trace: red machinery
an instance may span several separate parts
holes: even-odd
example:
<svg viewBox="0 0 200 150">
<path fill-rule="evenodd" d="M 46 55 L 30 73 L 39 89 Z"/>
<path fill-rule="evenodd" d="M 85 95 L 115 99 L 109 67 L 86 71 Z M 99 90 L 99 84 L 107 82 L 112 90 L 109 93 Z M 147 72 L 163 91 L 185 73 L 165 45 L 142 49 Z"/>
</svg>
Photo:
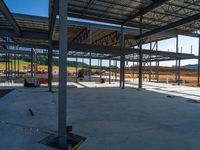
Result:
<svg viewBox="0 0 200 150">
<path fill-rule="evenodd" d="M 45 84 L 48 83 L 48 72 L 42 71 L 37 71 L 36 74 L 36 78 L 38 78 L 41 84 Z"/>
</svg>

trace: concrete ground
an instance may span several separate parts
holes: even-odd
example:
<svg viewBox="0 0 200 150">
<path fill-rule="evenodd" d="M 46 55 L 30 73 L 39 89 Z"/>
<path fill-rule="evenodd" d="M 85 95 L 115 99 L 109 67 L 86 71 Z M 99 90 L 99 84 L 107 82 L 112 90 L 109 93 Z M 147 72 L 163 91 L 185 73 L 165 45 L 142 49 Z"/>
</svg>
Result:
<svg viewBox="0 0 200 150">
<path fill-rule="evenodd" d="M 131 83 L 126 83 L 127 88 L 123 90 L 118 88 L 118 83 L 106 84 L 101 84 L 94 82 L 82 82 L 78 84 L 74 83 L 69 83 L 79 88 L 67 88 L 68 96 L 68 124 L 73 126 L 73 131 L 78 134 L 85 136 L 87 139 L 81 146 L 80 150 L 119 150 L 123 149 L 134 150 L 200 150 L 200 144 L 199 139 L 200 137 L 200 103 L 197 102 L 200 100 L 200 92 L 199 88 L 153 83 L 145 83 L 144 88 L 146 89 L 140 91 L 135 88 L 138 85 Z M 37 142 L 39 141 L 50 133 L 55 132 L 57 128 L 57 92 L 51 93 L 47 92 L 47 87 L 33 88 L 25 88 L 16 86 L 7 87 L 4 83 L 4 88 L 14 88 L 15 90 L 0 99 L 0 149 L 11 150 L 31 149 L 35 150 L 52 149 Z M 33 109 L 35 116 L 32 117 L 28 109 Z M 57 91 L 57 87 L 53 89 Z"/>
</svg>

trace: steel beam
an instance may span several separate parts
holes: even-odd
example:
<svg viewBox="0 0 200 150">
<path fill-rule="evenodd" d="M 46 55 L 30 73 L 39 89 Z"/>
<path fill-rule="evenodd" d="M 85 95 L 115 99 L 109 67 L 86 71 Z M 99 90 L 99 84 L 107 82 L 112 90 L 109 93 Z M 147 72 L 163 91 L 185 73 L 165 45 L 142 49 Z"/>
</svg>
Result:
<svg viewBox="0 0 200 150">
<path fill-rule="evenodd" d="M 144 8 L 140 8 L 140 11 L 138 12 L 133 15 L 131 15 L 128 19 L 123 22 L 123 25 L 125 25 L 132 20 L 138 17 L 140 17 L 140 15 L 144 15 L 156 8 L 160 6 L 164 3 L 168 1 L 169 0 L 154 0 L 152 3 Z"/>
<path fill-rule="evenodd" d="M 100 59 L 100 79 L 102 79 L 102 59 Z"/>
<path fill-rule="evenodd" d="M 180 77 L 181 75 L 180 71 L 181 67 L 180 69 L 181 65 L 181 60 L 179 58 L 178 63 L 178 85 L 180 85 L 181 79 Z"/>
<path fill-rule="evenodd" d="M 68 150 L 67 136 L 67 132 L 66 128 L 67 124 L 67 83 L 66 77 L 67 79 L 67 70 L 66 72 L 67 64 L 67 48 L 68 50 L 67 43 L 67 23 L 68 5 L 68 0 L 59 0 L 59 23 L 60 27 L 59 42 L 59 81 L 58 100 L 59 111 L 58 116 L 58 126 L 59 144 L 59 148 L 62 150 Z"/>
<path fill-rule="evenodd" d="M 178 59 L 176 59 L 176 66 L 175 70 L 176 68 L 175 73 L 175 78 L 176 82 L 180 82 L 178 80 Z M 179 39 L 177 34 L 176 39 L 176 52 L 178 55 L 179 51 Z"/>
<path fill-rule="evenodd" d="M 86 28 L 85 28 L 77 34 L 72 40 L 73 43 L 81 43 L 87 39 L 89 37 L 90 33 L 89 34 L 90 31 Z"/>
<path fill-rule="evenodd" d="M 186 18 L 184 18 L 175 22 L 173 22 L 167 25 L 160 27 L 157 28 L 150 31 L 146 32 L 143 34 L 136 36 L 136 39 L 139 39 L 147 37 L 155 34 L 160 33 L 164 31 L 166 31 L 180 26 L 186 24 L 190 22 L 195 21 L 200 19 L 200 13 L 197 13 L 197 14 L 190 16 Z"/>
<path fill-rule="evenodd" d="M 49 15 L 48 28 L 49 32 L 48 35 L 49 39 L 52 39 L 54 28 L 56 21 L 56 16 L 58 11 L 59 1 L 60 0 L 49 0 Z"/>
<path fill-rule="evenodd" d="M 22 35 L 20 38 L 34 39 L 41 40 L 48 40 L 48 32 L 43 30 L 37 29 L 32 30 L 32 29 L 30 30 L 21 30 L 23 34 Z M 18 35 L 16 35 L 16 34 L 12 29 L 0 28 L 0 36 L 5 36 L 13 38 L 18 37 Z"/>
<path fill-rule="evenodd" d="M 91 60 L 92 62 L 91 57 L 91 53 L 90 51 L 89 62 L 89 80 L 91 83 L 91 75 L 92 73 Z M 89 33 L 89 42 L 88 40 L 89 44 L 92 44 L 92 30 L 90 28 Z"/>
<path fill-rule="evenodd" d="M 18 72 L 17 70 L 18 74 L 18 79 L 20 76 L 19 77 L 20 72 L 20 66 L 19 59 L 20 61 L 20 56 L 18 54 L 17 60 L 18 68 Z"/>
<path fill-rule="evenodd" d="M 149 55 L 150 59 L 149 64 L 149 82 L 151 82 L 151 77 L 152 73 L 151 66 L 152 65 L 151 58 L 151 52 Z M 152 42 L 150 42 L 150 53 L 152 50 Z"/>
<path fill-rule="evenodd" d="M 12 26 L 14 30 L 16 35 L 19 36 L 23 35 L 22 34 L 20 28 L 17 23 L 12 14 L 9 10 L 7 6 L 6 5 L 3 0 L 1 0 L 0 3 L 0 10 L 1 12 L 9 22 Z"/>
<path fill-rule="evenodd" d="M 139 80 L 138 87 L 139 89 L 142 88 L 142 78 L 143 72 L 142 74 L 143 70 L 142 71 L 143 67 L 143 60 L 142 45 L 142 39 L 140 39 L 139 42 L 139 66 L 138 70 L 139 74 L 139 78 L 138 82 Z M 140 17 L 140 24 L 142 27 L 142 14 Z M 142 28 L 140 28 L 140 35 L 142 35 Z"/>
<path fill-rule="evenodd" d="M 31 52 L 31 78 L 33 78 L 33 63 L 34 65 L 33 61 L 34 57 L 33 59 L 34 55 L 33 57 L 34 53 L 34 49 L 32 47 Z"/>
<path fill-rule="evenodd" d="M 125 45 L 123 44 L 125 44 L 124 41 L 125 43 L 124 36 L 124 30 L 122 25 L 121 28 L 121 33 L 120 37 L 121 41 L 120 39 L 121 45 L 120 50 L 121 54 L 120 59 L 120 86 L 123 90 L 125 87 L 125 54 L 124 49 L 123 49 Z"/>
<path fill-rule="evenodd" d="M 76 76 L 75 79 L 76 77 L 76 82 L 78 82 L 78 57 L 76 57 Z"/>
<path fill-rule="evenodd" d="M 111 84 L 111 59 L 109 59 L 109 84 Z"/>
<path fill-rule="evenodd" d="M 48 57 L 48 82 L 49 92 L 52 92 L 52 65 L 53 53 L 52 44 L 52 40 L 47 41 L 49 42 Z"/>
<path fill-rule="evenodd" d="M 198 57 L 198 71 L 197 82 L 197 86 L 200 86 L 200 35 L 199 37 L 199 48 L 198 52 L 199 50 Z"/>
<path fill-rule="evenodd" d="M 156 79 L 158 84 L 159 80 L 159 60 L 157 59 L 158 57 L 156 54 Z M 158 51 L 158 41 L 156 41 L 156 51 Z"/>
</svg>

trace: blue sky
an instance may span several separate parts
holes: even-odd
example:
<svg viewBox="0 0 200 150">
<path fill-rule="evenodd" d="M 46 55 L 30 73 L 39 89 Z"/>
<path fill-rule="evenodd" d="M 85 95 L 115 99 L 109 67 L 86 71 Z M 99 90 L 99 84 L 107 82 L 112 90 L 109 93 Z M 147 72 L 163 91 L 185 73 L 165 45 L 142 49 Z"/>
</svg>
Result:
<svg viewBox="0 0 200 150">
<path fill-rule="evenodd" d="M 4 0 L 4 1 L 7 5 L 8 6 L 10 11 L 16 13 L 20 13 L 32 15 L 43 16 L 48 16 L 48 0 Z"/>
<path fill-rule="evenodd" d="M 11 12 L 15 13 L 19 13 L 32 15 L 41 16 L 48 16 L 48 0 L 4 0 Z M 198 55 L 198 39 L 196 38 L 189 37 L 183 36 L 179 36 L 179 48 L 180 50 L 182 46 L 183 52 L 184 53 L 190 53 L 191 51 L 191 44 L 192 46 L 192 53 Z M 175 38 L 172 38 L 172 39 L 161 41 L 160 40 L 158 48 L 159 50 L 175 52 L 176 41 Z M 192 64 L 196 64 L 197 62 L 197 60 L 183 60 L 182 62 L 181 60 L 181 65 Z M 167 62 L 161 62 L 160 65 L 166 66 L 170 66 L 175 64 L 175 61 L 169 61 Z M 108 65 L 108 62 L 104 61 L 103 64 L 104 65 Z M 149 47 L 148 43 L 147 45 L 144 45 L 144 48 L 148 48 Z M 97 61 L 92 61 L 92 63 L 97 64 Z M 89 61 L 85 59 L 85 63 Z"/>
</svg>

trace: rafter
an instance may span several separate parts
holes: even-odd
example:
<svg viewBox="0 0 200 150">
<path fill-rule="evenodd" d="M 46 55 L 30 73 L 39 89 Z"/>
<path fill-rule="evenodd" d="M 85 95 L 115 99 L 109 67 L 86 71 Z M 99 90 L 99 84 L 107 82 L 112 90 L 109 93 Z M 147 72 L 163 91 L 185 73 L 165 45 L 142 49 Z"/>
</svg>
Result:
<svg viewBox="0 0 200 150">
<path fill-rule="evenodd" d="M 144 15 L 154 9 L 158 7 L 164 3 L 168 1 L 169 0 L 154 0 L 151 4 L 144 8 L 142 8 L 135 14 L 131 16 L 121 24 L 125 25 L 129 22 L 135 18 L 139 17 L 140 15 Z"/>
<path fill-rule="evenodd" d="M 150 31 L 146 32 L 143 34 L 136 36 L 136 39 L 139 39 L 144 38 L 151 35 L 159 33 L 165 31 L 181 26 L 190 22 L 195 21 L 200 19 L 200 13 L 193 15 L 183 19 L 177 21 L 161 27 L 159 27 Z"/>
<path fill-rule="evenodd" d="M 11 12 L 10 12 L 8 8 L 4 2 L 3 0 L 0 0 L 0 10 L 1 12 L 4 16 L 9 22 L 12 26 L 14 31 L 16 32 L 14 33 L 18 36 L 21 36 L 22 34 L 20 28 L 17 23 Z"/>
</svg>

